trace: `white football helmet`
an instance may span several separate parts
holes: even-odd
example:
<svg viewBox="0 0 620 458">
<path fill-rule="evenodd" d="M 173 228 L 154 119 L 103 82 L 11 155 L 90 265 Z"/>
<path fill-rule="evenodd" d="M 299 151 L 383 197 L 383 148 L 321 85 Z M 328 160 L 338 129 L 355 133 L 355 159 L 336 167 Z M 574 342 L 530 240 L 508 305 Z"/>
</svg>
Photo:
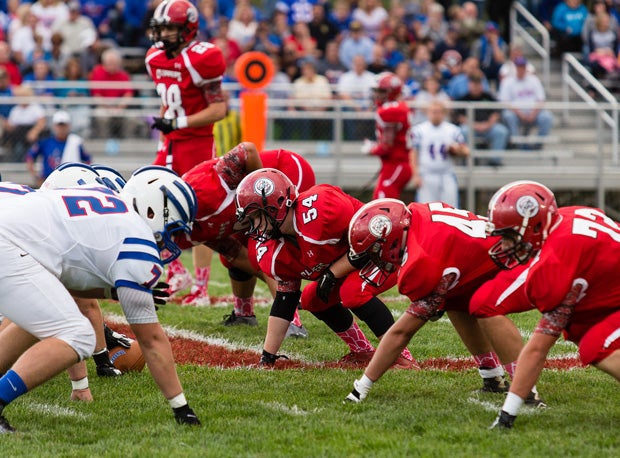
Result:
<svg viewBox="0 0 620 458">
<path fill-rule="evenodd" d="M 147 223 L 151 229 L 159 246 L 164 264 L 171 262 L 181 254 L 181 250 L 173 241 L 174 236 L 181 232 L 189 234 L 196 214 L 197 202 L 194 190 L 174 172 L 164 167 L 156 166 L 145 166 L 135 171 L 125 185 L 120 194 L 124 201 L 138 213 Z"/>
<path fill-rule="evenodd" d="M 107 187 L 116 192 L 120 192 L 126 184 L 126 181 L 122 175 L 117 171 L 111 167 L 105 165 L 99 164 L 93 164 L 92 168 L 97 171 L 101 179 Z"/>
<path fill-rule="evenodd" d="M 41 185 L 41 189 L 53 189 L 74 187 L 84 185 L 94 185 L 105 186 L 97 171 L 90 166 L 86 164 L 74 162 L 68 162 L 60 165 L 49 175 Z"/>
</svg>

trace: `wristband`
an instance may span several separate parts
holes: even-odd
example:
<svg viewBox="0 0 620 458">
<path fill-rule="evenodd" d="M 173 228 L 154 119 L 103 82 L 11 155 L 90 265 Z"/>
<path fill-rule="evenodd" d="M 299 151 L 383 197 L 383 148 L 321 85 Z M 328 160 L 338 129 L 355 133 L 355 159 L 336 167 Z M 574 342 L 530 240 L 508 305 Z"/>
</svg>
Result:
<svg viewBox="0 0 620 458">
<path fill-rule="evenodd" d="M 173 409 L 181 407 L 188 404 L 187 403 L 187 402 L 183 392 L 181 392 L 181 393 L 174 397 L 168 400 L 170 407 Z"/>
<path fill-rule="evenodd" d="M 517 395 L 511 392 L 509 392 L 506 397 L 505 401 L 502 408 L 505 412 L 511 415 L 516 416 L 520 407 L 521 407 L 524 402 L 524 400 Z"/>
<path fill-rule="evenodd" d="M 72 388 L 74 390 L 83 390 L 88 389 L 89 385 L 88 381 L 88 377 L 85 377 L 81 379 L 76 381 L 71 380 Z"/>
<path fill-rule="evenodd" d="M 188 120 L 186 116 L 176 117 L 177 127 L 177 129 L 187 128 L 188 126 Z"/>
</svg>

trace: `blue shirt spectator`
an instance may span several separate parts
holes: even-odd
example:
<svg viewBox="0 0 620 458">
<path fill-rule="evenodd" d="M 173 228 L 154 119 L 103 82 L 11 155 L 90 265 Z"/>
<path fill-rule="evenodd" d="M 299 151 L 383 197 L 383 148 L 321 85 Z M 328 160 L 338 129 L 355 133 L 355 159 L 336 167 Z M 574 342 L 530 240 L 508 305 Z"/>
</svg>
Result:
<svg viewBox="0 0 620 458">
<path fill-rule="evenodd" d="M 352 64 L 354 56 L 359 55 L 365 56 L 368 64 L 371 59 L 374 43 L 372 39 L 365 35 L 361 23 L 357 21 L 353 21 L 350 25 L 349 30 L 349 35 L 342 42 L 340 46 L 339 55 L 340 60 L 348 69 L 352 69 Z"/>
<path fill-rule="evenodd" d="M 279 0 L 276 5 L 276 9 L 279 11 L 284 12 L 288 15 L 288 23 L 291 25 L 298 22 L 303 22 L 307 23 L 311 21 L 313 17 L 313 5 L 317 3 L 318 0 Z"/>
<path fill-rule="evenodd" d="M 571 36 L 580 35 L 584 23 L 588 15 L 588 9 L 578 0 L 567 0 L 559 4 L 554 11 L 552 16 L 551 23 L 554 29 Z"/>
</svg>

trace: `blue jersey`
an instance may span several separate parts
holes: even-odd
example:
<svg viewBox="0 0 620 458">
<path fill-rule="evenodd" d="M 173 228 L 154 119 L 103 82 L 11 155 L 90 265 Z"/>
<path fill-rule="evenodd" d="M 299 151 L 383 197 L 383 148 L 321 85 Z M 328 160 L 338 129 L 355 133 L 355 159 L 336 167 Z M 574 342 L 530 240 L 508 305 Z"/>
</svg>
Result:
<svg viewBox="0 0 620 458">
<path fill-rule="evenodd" d="M 45 178 L 63 162 L 76 162 L 91 163 L 91 156 L 85 152 L 81 139 L 76 134 L 70 134 L 66 141 L 61 141 L 54 137 L 49 137 L 33 144 L 27 153 L 27 159 L 31 159 L 34 163 L 40 156 L 42 159 L 42 164 L 41 177 Z M 63 160 L 63 155 L 68 143 L 71 143 L 71 148 L 79 148 L 75 153 L 79 153 L 79 160 L 76 154 L 72 156 L 72 161 Z M 70 142 L 70 138 L 76 140 Z"/>
</svg>

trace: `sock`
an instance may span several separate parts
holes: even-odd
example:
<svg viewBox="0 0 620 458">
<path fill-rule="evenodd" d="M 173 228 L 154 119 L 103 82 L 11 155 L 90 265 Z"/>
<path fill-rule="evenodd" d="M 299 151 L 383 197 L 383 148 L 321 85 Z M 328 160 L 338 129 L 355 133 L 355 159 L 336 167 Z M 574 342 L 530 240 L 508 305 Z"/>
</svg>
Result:
<svg viewBox="0 0 620 458">
<path fill-rule="evenodd" d="M 211 267 L 197 267 L 195 270 L 195 282 L 196 286 L 203 288 L 206 290 L 208 286 L 209 276 L 210 278 L 210 273 Z"/>
<path fill-rule="evenodd" d="M 474 355 L 474 359 L 477 365 L 481 369 L 493 369 L 501 365 L 498 356 L 493 352 L 489 352 L 484 354 Z"/>
<path fill-rule="evenodd" d="M 19 375 L 11 369 L 0 379 L 0 400 L 5 406 L 18 397 L 22 395 L 28 391 L 27 387 Z"/>
<path fill-rule="evenodd" d="M 245 298 L 240 298 L 234 295 L 234 312 L 236 316 L 254 316 L 254 304 L 253 297 Z"/>
<path fill-rule="evenodd" d="M 514 374 L 516 367 L 517 362 L 515 360 L 514 362 L 504 365 L 503 366 L 506 372 L 506 374 L 507 372 L 512 380 L 514 378 Z"/>
<path fill-rule="evenodd" d="M 410 352 L 407 347 L 405 347 L 402 352 L 401 355 L 402 356 L 406 359 L 410 361 L 413 361 L 413 358 Z"/>
<path fill-rule="evenodd" d="M 352 353 L 373 351 L 375 349 L 372 345 L 368 340 L 361 329 L 359 327 L 356 322 L 353 322 L 352 326 L 344 332 L 336 333 L 349 347 Z"/>
<path fill-rule="evenodd" d="M 300 327 L 302 326 L 302 323 L 297 309 L 296 309 L 292 323 L 297 326 Z"/>
<path fill-rule="evenodd" d="M 173 275 L 180 274 L 187 272 L 187 270 L 179 259 L 174 260 L 168 264 L 168 278 L 172 277 Z"/>
</svg>

